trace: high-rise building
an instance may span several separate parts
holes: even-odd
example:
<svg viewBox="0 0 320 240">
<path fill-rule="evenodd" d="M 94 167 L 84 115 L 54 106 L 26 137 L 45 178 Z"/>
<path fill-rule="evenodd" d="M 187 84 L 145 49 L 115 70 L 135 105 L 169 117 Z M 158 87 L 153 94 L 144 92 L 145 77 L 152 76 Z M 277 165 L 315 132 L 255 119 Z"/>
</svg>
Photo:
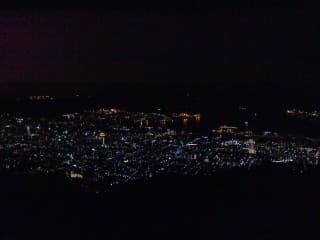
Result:
<svg viewBox="0 0 320 240">
<path fill-rule="evenodd" d="M 102 132 L 99 134 L 100 139 L 102 139 L 102 145 L 105 146 L 105 141 L 106 133 Z"/>
<path fill-rule="evenodd" d="M 29 136 L 33 135 L 31 133 L 30 126 L 27 126 L 26 128 L 28 136 Z"/>
<path fill-rule="evenodd" d="M 251 138 L 248 142 L 248 150 L 249 154 L 256 154 L 255 143 L 256 142 L 252 139 Z"/>
</svg>

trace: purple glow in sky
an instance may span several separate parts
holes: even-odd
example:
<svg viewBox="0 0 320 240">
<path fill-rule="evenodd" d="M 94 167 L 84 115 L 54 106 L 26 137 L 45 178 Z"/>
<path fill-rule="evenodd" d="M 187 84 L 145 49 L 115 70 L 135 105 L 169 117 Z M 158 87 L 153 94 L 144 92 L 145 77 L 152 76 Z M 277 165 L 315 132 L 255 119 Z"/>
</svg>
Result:
<svg viewBox="0 0 320 240">
<path fill-rule="evenodd" d="M 122 14 L 97 12 L 63 11 L 8 13 L 0 16 L 0 45 L 1 51 L 0 82 L 102 82 L 131 82 L 170 81 L 193 82 L 232 82 L 275 81 L 292 78 L 297 79 L 307 76 L 311 79 L 318 77 L 314 65 L 316 57 L 313 46 L 317 45 L 316 28 L 311 17 L 305 18 L 303 22 L 299 21 L 292 22 L 288 17 L 279 15 L 269 16 L 230 14 L 191 16 Z M 305 37 L 310 40 L 307 47 Z M 302 66 L 301 62 L 309 63 Z"/>
<path fill-rule="evenodd" d="M 0 82 L 11 81 L 22 81 L 26 80 L 26 77 L 32 75 L 32 68 L 33 34 L 31 19 L 30 17 L 16 14 L 9 14 L 0 16 L 0 48 L 1 50 L 0 55 Z"/>
</svg>

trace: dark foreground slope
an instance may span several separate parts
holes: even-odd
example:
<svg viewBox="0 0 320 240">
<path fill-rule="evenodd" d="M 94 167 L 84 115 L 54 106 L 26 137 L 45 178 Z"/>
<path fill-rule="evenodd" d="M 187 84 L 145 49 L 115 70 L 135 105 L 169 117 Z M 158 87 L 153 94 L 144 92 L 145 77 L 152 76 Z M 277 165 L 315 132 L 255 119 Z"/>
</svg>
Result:
<svg viewBox="0 0 320 240">
<path fill-rule="evenodd" d="M 320 233 L 320 173 L 314 172 L 303 175 L 298 175 L 286 170 L 258 169 L 250 172 L 242 172 L 238 171 L 221 173 L 209 178 L 158 177 L 146 183 L 142 182 L 120 186 L 107 190 L 105 194 L 82 193 L 66 181 L 58 177 L 20 176 L 1 176 L 1 193 L 0 206 L 1 214 L 0 237 L 4 239 L 144 239 L 275 239 L 303 238 L 307 239 L 313 235 L 318 237 Z"/>
</svg>

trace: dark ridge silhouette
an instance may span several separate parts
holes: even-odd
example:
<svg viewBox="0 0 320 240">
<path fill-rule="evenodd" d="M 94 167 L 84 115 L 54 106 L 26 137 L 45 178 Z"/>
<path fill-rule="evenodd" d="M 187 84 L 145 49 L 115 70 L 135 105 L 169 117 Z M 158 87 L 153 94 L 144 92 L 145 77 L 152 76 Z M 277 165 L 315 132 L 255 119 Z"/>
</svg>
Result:
<svg viewBox="0 0 320 240">
<path fill-rule="evenodd" d="M 39 238 L 54 239 L 126 239 L 130 238 L 139 239 L 192 239 L 196 238 L 207 239 L 232 239 L 236 238 L 257 239 L 276 239 L 286 237 L 306 237 L 319 233 L 320 192 L 319 183 L 319 170 L 315 169 L 302 173 L 290 169 L 286 167 L 266 167 L 249 170 L 222 171 L 211 177 L 160 176 L 148 181 L 140 181 L 107 188 L 105 192 L 100 194 L 83 192 L 74 184 L 59 176 L 23 176 L 1 175 L 0 179 L 1 185 L 1 236 L 11 239 Z"/>
</svg>

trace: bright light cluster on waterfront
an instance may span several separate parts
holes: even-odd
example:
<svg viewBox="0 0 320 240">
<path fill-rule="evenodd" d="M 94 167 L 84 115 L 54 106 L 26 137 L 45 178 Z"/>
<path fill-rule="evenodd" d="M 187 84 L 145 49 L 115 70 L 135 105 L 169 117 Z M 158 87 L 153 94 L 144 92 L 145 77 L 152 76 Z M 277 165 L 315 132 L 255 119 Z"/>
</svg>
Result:
<svg viewBox="0 0 320 240">
<path fill-rule="evenodd" d="M 286 113 L 288 116 L 293 117 L 311 118 L 316 118 L 320 117 L 320 112 L 315 110 L 311 112 L 310 112 L 303 110 L 295 109 L 291 109 L 293 110 L 287 110 Z"/>
<path fill-rule="evenodd" d="M 53 100 L 54 98 L 49 96 L 43 95 L 44 96 L 40 95 L 42 96 L 31 96 L 30 95 L 29 100 L 36 101 L 40 101 Z"/>
</svg>

